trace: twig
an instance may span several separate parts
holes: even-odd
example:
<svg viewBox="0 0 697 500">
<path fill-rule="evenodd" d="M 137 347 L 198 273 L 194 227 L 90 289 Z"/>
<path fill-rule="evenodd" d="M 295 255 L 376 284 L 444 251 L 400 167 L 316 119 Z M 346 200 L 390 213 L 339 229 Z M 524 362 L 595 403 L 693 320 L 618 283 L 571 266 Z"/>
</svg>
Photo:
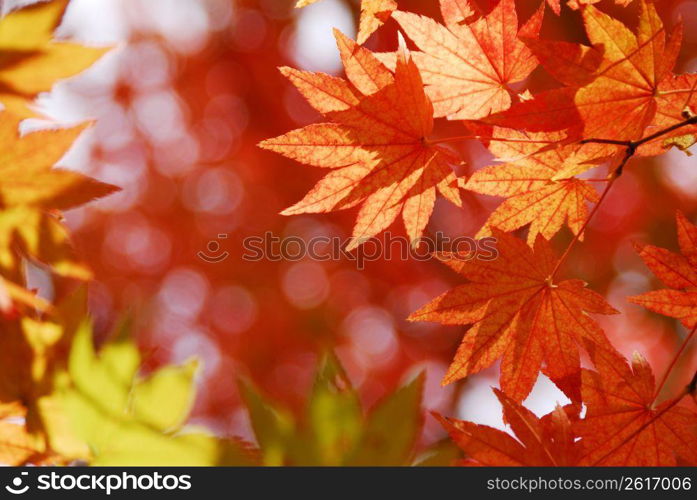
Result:
<svg viewBox="0 0 697 500">
<path fill-rule="evenodd" d="M 669 377 L 677 362 L 685 349 L 694 336 L 697 331 L 697 325 L 695 325 L 686 337 L 678 350 L 675 354 L 673 358 L 661 380 L 661 381 L 657 387 L 654 397 L 654 404 L 658 397 Z M 696 377 L 693 382 L 697 383 L 697 373 Z M 690 392 L 691 393 L 695 392 L 693 388 Z"/>
<path fill-rule="evenodd" d="M 531 139 L 512 139 L 489 136 L 473 135 L 462 135 L 430 140 L 424 140 L 429 145 L 433 145 L 445 143 L 458 142 L 468 140 L 474 140 L 498 142 L 525 143 L 540 144 L 554 144 L 560 141 Z"/>
<path fill-rule="evenodd" d="M 594 138 L 581 140 L 580 143 L 583 144 L 595 143 L 602 144 L 609 144 L 626 146 L 628 151 L 631 149 L 635 152 L 638 147 L 644 144 L 673 131 L 692 124 L 697 124 L 697 115 L 691 115 L 684 112 L 683 114 L 685 120 L 668 127 L 648 136 L 636 141 L 624 141 L 608 139 L 596 139 Z"/>
<path fill-rule="evenodd" d="M 617 170 L 612 173 L 605 188 L 602 193 L 600 198 L 594 207 L 582 226 L 576 234 L 556 264 L 548 279 L 549 282 L 551 283 L 556 274 L 559 270 L 570 254 L 571 251 L 575 245 L 580 239 L 592 219 L 598 211 L 601 205 L 608 195 L 610 190 L 621 173 L 621 171 Z"/>
<path fill-rule="evenodd" d="M 549 280 L 551 282 L 563 263 L 565 262 L 573 248 L 580 239 L 591 220 L 598 211 L 599 207 L 606 198 L 615 181 L 622 175 L 624 168 L 630 159 L 635 155 L 637 150 L 640 146 L 661 136 L 678 129 L 693 124 L 697 124 L 697 116 L 685 111 L 683 114 L 685 120 L 657 132 L 637 141 L 623 141 L 619 140 L 594 138 L 581 140 L 580 144 L 586 144 L 593 143 L 626 146 L 625 155 L 619 165 L 609 177 L 609 181 L 602 194 L 600 199 L 589 215 L 581 228 L 569 244 L 550 275 Z"/>
</svg>

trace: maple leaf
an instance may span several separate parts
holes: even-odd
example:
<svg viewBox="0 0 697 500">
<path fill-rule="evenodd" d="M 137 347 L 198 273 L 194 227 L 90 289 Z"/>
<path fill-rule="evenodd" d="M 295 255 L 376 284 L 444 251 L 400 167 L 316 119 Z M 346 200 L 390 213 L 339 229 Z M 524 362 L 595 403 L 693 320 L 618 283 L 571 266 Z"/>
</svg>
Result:
<svg viewBox="0 0 697 500">
<path fill-rule="evenodd" d="M 682 122 L 687 118 L 695 116 L 697 112 L 697 73 L 674 75 L 662 81 L 658 89 L 656 98 L 657 110 L 653 122 L 646 128 L 646 135 L 659 131 L 663 131 Z M 639 147 L 639 153 L 643 155 L 653 155 L 660 154 L 673 145 L 685 151 L 697 142 L 697 124 L 691 124 L 663 134 L 655 140 Z"/>
<path fill-rule="evenodd" d="M 594 166 L 585 163 L 593 158 L 588 158 L 583 154 L 588 148 L 580 144 L 565 145 L 553 148 L 544 147 L 564 139 L 564 133 L 536 133 L 494 128 L 493 137 L 488 149 L 499 158 L 515 158 L 510 162 L 486 167 L 476 172 L 468 179 L 465 188 L 478 193 L 508 198 L 490 216 L 476 237 L 490 236 L 492 227 L 509 232 L 529 224 L 528 242 L 531 246 L 540 234 L 549 241 L 561 228 L 566 223 L 574 234 L 578 234 L 588 217 L 587 202 L 598 203 L 599 195 L 589 182 L 574 178 L 575 174 Z"/>
<path fill-rule="evenodd" d="M 300 419 L 279 403 L 267 399 L 250 383 L 240 381 L 240 387 L 262 455 L 264 464 L 270 466 L 286 465 L 299 466 L 392 466 L 407 465 L 412 462 L 414 446 L 422 426 L 421 409 L 424 376 L 420 375 L 410 382 L 379 401 L 371 411 L 364 413 L 358 394 L 337 357 L 329 353 L 322 360 L 316 373 L 306 412 Z"/>
<path fill-rule="evenodd" d="M 613 466 L 676 466 L 679 458 L 693 465 L 697 464 L 697 413 L 677 404 L 680 398 L 655 405 L 655 382 L 651 367 L 641 355 L 635 354 L 630 364 L 614 350 L 591 345 L 587 348 L 596 371 L 584 370 L 582 378 L 582 392 L 586 413 L 583 420 L 575 424 L 576 431 L 582 438 L 584 451 L 578 465 Z"/>
<path fill-rule="evenodd" d="M 580 405 L 576 404 L 565 407 L 557 406 L 555 410 L 540 418 L 498 389 L 493 389 L 503 408 L 504 418 L 512 428 L 517 440 L 507 433 L 488 426 L 443 417 L 436 415 L 451 437 L 464 452 L 468 458 L 459 463 L 463 465 L 494 466 L 570 466 L 576 464 L 580 451 L 580 444 L 576 441 L 572 426 L 579 419 Z"/>
<path fill-rule="evenodd" d="M 62 357 L 58 354 L 65 350 L 74 332 L 73 320 L 68 319 L 85 312 L 87 301 L 84 290 L 57 303 L 52 312 L 53 321 L 46 320 L 40 321 L 26 316 L 16 320 L 2 322 L 2 334 L 0 338 L 0 364 L 3 368 L 0 372 L 0 401 L 8 403 L 15 402 L 24 410 L 21 416 L 29 421 L 34 422 L 35 401 L 46 391 L 45 381 L 60 364 Z"/>
<path fill-rule="evenodd" d="M 78 323 L 85 313 L 87 306 L 87 291 L 83 288 L 56 304 L 51 310 L 51 320 L 38 320 L 26 317 L 0 322 L 0 367 L 0 435 L 0 454 L 4 453 L 2 463 L 22 464 L 27 463 L 38 465 L 42 463 L 59 464 L 64 462 L 63 457 L 51 451 L 42 421 L 39 401 L 52 391 L 52 376 L 64 366 L 64 358 Z"/>
<path fill-rule="evenodd" d="M 421 236 L 433 210 L 437 191 L 457 205 L 461 204 L 455 176 L 449 164 L 458 161 L 446 150 L 429 143 L 428 137 L 433 128 L 432 105 L 424 93 L 420 74 L 403 44 L 398 58 L 394 77 L 366 50 L 355 46 L 355 56 L 347 54 L 349 40 L 337 33 L 349 80 L 355 83 L 356 90 L 345 80 L 324 74 L 303 72 L 287 68 L 281 70 L 316 109 L 333 121 L 329 123 L 315 124 L 260 143 L 261 147 L 309 165 L 333 169 L 299 202 L 281 213 L 288 215 L 306 213 L 329 212 L 361 205 L 349 250 L 385 229 L 401 214 L 409 237 L 415 242 Z M 367 65 L 358 61 L 370 60 L 372 64 Z"/>
<path fill-rule="evenodd" d="M 476 10 L 468 0 L 440 2 L 446 26 L 440 25 L 430 18 L 406 12 L 395 12 L 393 16 L 410 39 L 417 45 L 421 52 L 415 52 L 413 57 L 423 76 L 426 90 L 434 105 L 435 116 L 456 119 L 475 120 L 508 109 L 512 103 L 511 92 L 506 85 L 524 80 L 538 64 L 537 59 L 518 36 L 537 37 L 544 12 L 544 4 L 520 30 L 514 0 L 501 0 L 487 16 L 471 16 Z"/>
<path fill-rule="evenodd" d="M 639 3 L 641 10 L 636 35 L 621 23 L 590 5 L 583 10 L 584 25 L 589 38 L 594 47 L 603 47 L 603 61 L 598 70 L 597 78 L 579 90 L 574 100 L 584 123 L 584 137 L 610 138 L 621 140 L 639 140 L 656 113 L 656 95 L 660 83 L 669 76 L 677 58 L 682 38 L 682 29 L 676 30 L 667 42 L 664 24 L 657 13 L 654 5 L 643 0 Z"/>
<path fill-rule="evenodd" d="M 365 43 L 370 36 L 385 22 L 398 7 L 396 0 L 361 0 L 361 13 L 357 38 L 359 44 Z M 319 0 L 298 0 L 296 3 L 296 8 L 301 8 L 314 3 Z"/>
<path fill-rule="evenodd" d="M 445 293 L 410 316 L 409 321 L 433 321 L 450 325 L 473 325 L 467 332 L 443 381 L 444 385 L 489 367 L 497 358 L 502 358 L 500 383 L 503 391 L 517 401 L 522 401 L 530 393 L 544 362 L 546 374 L 575 401 L 580 398 L 580 366 L 579 349 L 586 340 L 604 345 L 608 342 L 603 332 L 587 313 L 612 314 L 617 312 L 598 294 L 586 288 L 581 280 L 566 280 L 554 285 L 550 279 L 556 265 L 555 257 L 547 240 L 538 235 L 532 250 L 525 242 L 494 228 L 493 233 L 497 240 L 498 258 L 492 261 L 468 260 L 452 254 L 441 254 L 442 261 L 470 282 Z"/>
<path fill-rule="evenodd" d="M 5 179 L 0 186 L 0 206 L 4 209 L 22 206 L 48 210 L 65 210 L 76 207 L 114 192 L 117 188 L 97 181 L 77 172 L 53 167 L 65 154 L 82 132 L 87 128 L 85 125 L 71 128 L 38 131 L 19 137 L 17 118 L 3 112 L 0 122 L 0 148 L 2 148 L 4 161 L 0 169 L 0 174 Z"/>
<path fill-rule="evenodd" d="M 23 117 L 34 115 L 27 107 L 28 102 L 41 92 L 49 91 L 55 82 L 81 72 L 98 60 L 109 49 L 99 48 L 92 48 L 53 39 L 53 32 L 60 23 L 70 0 L 51 0 L 33 4 L 12 12 L 0 20 L 0 100 L 6 108 Z"/>
<path fill-rule="evenodd" d="M 137 346 L 129 339 L 127 330 L 120 331 L 117 337 L 106 344 L 97 353 L 92 342 L 92 329 L 86 321 L 78 327 L 71 345 L 66 369 L 53 376 L 54 391 L 40 399 L 38 403 L 52 449 L 66 457 L 88 461 L 91 465 L 188 465 L 254 465 L 256 461 L 255 452 L 248 444 L 236 439 L 228 440 L 219 439 L 198 427 L 185 424 L 191 409 L 195 392 L 194 379 L 197 364 L 194 360 L 181 366 L 164 366 L 144 377 L 139 374 L 141 359 Z"/>
<path fill-rule="evenodd" d="M 642 0 L 640 4 L 640 16 L 636 34 L 620 22 L 589 4 L 582 12 L 586 32 L 592 47 L 561 42 L 526 40 L 532 51 L 549 73 L 567 86 L 542 92 L 530 101 L 520 103 L 507 112 L 491 119 L 491 123 L 534 131 L 569 129 L 572 135 L 585 139 L 610 139 L 620 141 L 633 141 L 641 139 L 657 114 L 661 89 L 672 77 L 671 73 L 678 55 L 682 38 L 682 24 L 677 25 L 668 39 L 664 25 L 653 4 Z M 667 95 L 684 93 L 688 89 L 666 89 Z M 599 148 L 607 157 L 616 146 Z"/>
<path fill-rule="evenodd" d="M 678 319 L 688 328 L 693 328 L 697 326 L 697 227 L 689 222 L 682 212 L 678 212 L 676 216 L 678 232 L 678 240 L 682 255 L 674 253 L 666 249 L 653 246 L 636 244 L 636 249 L 647 266 L 669 289 L 651 291 L 641 295 L 631 297 L 627 300 L 660 314 Z"/>
<path fill-rule="evenodd" d="M 0 404 L 0 463 L 6 466 L 22 466 L 29 465 L 36 466 L 49 465 L 53 466 L 68 465 L 69 461 L 48 449 L 44 436 L 30 429 L 26 422 L 29 415 L 26 408 L 17 403 Z"/>
<path fill-rule="evenodd" d="M 0 183 L 0 273 L 7 283 L 12 282 L 21 286 L 23 279 L 22 258 L 26 257 L 49 266 L 58 274 L 88 280 L 91 274 L 88 269 L 77 261 L 69 241 L 68 233 L 59 220 L 58 211 L 73 208 L 116 191 L 116 187 L 96 181 L 76 172 L 53 167 L 64 155 L 85 127 L 81 126 L 68 129 L 48 130 L 30 133 L 20 137 L 18 133 L 19 118 L 7 112 L 3 112 L 0 122 L 0 144 L 4 160 L 0 173 L 6 180 Z M 13 295 L 26 304 L 30 296 L 12 287 Z"/>
</svg>

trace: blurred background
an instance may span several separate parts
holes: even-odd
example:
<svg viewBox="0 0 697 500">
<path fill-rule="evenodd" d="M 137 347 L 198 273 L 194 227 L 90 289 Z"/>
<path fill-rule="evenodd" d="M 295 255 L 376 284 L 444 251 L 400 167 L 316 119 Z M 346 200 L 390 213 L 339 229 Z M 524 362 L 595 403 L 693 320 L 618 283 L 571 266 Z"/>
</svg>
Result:
<svg viewBox="0 0 697 500">
<path fill-rule="evenodd" d="M 420 370 L 427 373 L 425 408 L 502 428 L 500 409 L 489 387 L 497 385 L 498 366 L 458 384 L 440 388 L 440 381 L 465 329 L 405 322 L 405 316 L 456 283 L 458 279 L 439 263 L 395 260 L 370 262 L 360 271 L 354 261 L 243 262 L 242 239 L 270 231 L 279 236 L 350 236 L 356 211 L 326 215 L 283 217 L 277 213 L 300 199 L 323 173 L 256 148 L 257 142 L 320 119 L 275 67 L 284 65 L 341 75 L 341 65 L 331 31 L 334 27 L 355 38 L 359 3 L 348 0 L 325 0 L 301 10 L 293 9 L 294 0 L 73 0 L 58 34 L 91 45 L 112 45 L 116 48 L 85 74 L 59 85 L 36 104 L 50 119 L 64 123 L 97 120 L 61 164 L 124 188 L 121 193 L 66 214 L 78 248 L 97 276 L 90 289 L 90 304 L 98 334 L 105 335 L 118 319 L 129 313 L 135 319 L 137 338 L 151 367 L 199 355 L 204 364 L 194 418 L 222 435 L 252 437 L 247 416 L 240 403 L 235 380 L 240 375 L 250 376 L 268 395 L 299 411 L 303 407 L 319 353 L 334 347 L 368 407 Z M 631 248 L 632 239 L 676 249 L 674 211 L 680 207 L 694 222 L 697 215 L 697 162 L 677 150 L 659 157 L 632 163 L 571 258 L 566 275 L 584 279 L 626 315 L 601 319 L 610 338 L 625 355 L 639 350 L 662 372 L 685 332 L 677 323 L 628 304 L 624 297 L 660 287 Z M 473 236 L 499 200 L 464 192 L 464 210 L 439 201 L 427 232 Z M 697 0 L 656 2 L 667 25 L 684 20 L 685 40 L 676 72 L 697 71 Z M 548 10 L 542 37 L 585 41 L 578 13 L 563 12 L 563 23 Z M 540 415 L 549 411 L 565 397 L 542 375 L 527 405 Z M 464 174 L 489 163 L 492 157 L 475 141 L 455 146 L 467 164 Z M 396 46 L 396 24 L 390 20 L 366 45 L 373 50 L 393 50 Z M 399 0 L 400 8 L 440 18 L 437 1 Z M 621 10 L 606 0 L 600 5 L 634 26 L 637 6 Z M 541 68 L 527 82 L 534 91 L 555 85 Z M 428 418 L 422 441 L 427 444 L 443 436 L 435 420 Z M 524 21 L 540 3 L 519 0 L 519 15 Z M 197 254 L 203 251 L 213 255 L 230 254 L 218 264 L 204 261 Z M 452 136 L 461 124 L 438 123 L 439 131 Z M 695 362 L 695 348 L 684 357 L 683 373 Z M 570 239 L 566 231 L 555 242 L 561 249 Z"/>
</svg>

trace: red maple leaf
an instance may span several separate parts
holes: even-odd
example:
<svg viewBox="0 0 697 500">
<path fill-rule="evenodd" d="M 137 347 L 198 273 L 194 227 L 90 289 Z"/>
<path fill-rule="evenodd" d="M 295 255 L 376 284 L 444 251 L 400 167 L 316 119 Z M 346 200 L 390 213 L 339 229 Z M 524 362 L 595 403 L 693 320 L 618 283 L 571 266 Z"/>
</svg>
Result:
<svg viewBox="0 0 697 500">
<path fill-rule="evenodd" d="M 676 216 L 678 231 L 678 240 L 682 255 L 674 253 L 666 249 L 648 245 L 635 244 L 637 251 L 649 268 L 669 289 L 657 290 L 629 298 L 630 302 L 641 305 L 650 310 L 667 316 L 679 319 L 687 328 L 693 328 L 697 326 L 697 227 L 689 222 L 682 212 L 678 212 Z"/>
<path fill-rule="evenodd" d="M 576 424 L 576 431 L 582 439 L 584 451 L 578 465 L 611 466 L 672 466 L 685 462 L 693 465 L 697 464 L 697 413 L 679 404 L 681 396 L 657 405 L 654 376 L 650 366 L 641 355 L 635 354 L 630 365 L 616 351 L 589 344 L 588 350 L 596 371 L 583 370 L 582 394 L 586 412 L 584 419 Z"/>
<path fill-rule="evenodd" d="M 557 262 L 547 240 L 538 235 L 533 248 L 513 236 L 494 228 L 493 233 L 497 240 L 498 258 L 490 261 L 464 259 L 457 255 L 449 254 L 440 255 L 443 262 L 467 279 L 467 283 L 445 293 L 410 316 L 409 321 L 432 321 L 452 325 L 473 325 L 467 332 L 443 381 L 449 383 L 482 370 L 501 357 L 501 389 L 517 401 L 522 401 L 530 392 L 544 363 L 546 373 L 574 400 L 580 399 L 580 367 L 579 348 L 586 340 L 606 346 L 608 342 L 603 332 L 587 313 L 612 314 L 617 312 L 598 294 L 586 288 L 581 280 L 568 280 L 554 283 L 551 278 Z"/>
<path fill-rule="evenodd" d="M 564 407 L 557 406 L 555 410 L 540 418 L 498 389 L 493 390 L 501 403 L 505 420 L 511 427 L 517 439 L 505 432 L 488 426 L 443 417 L 436 415 L 453 440 L 468 456 L 460 465 L 493 466 L 570 466 L 576 464 L 581 451 L 580 446 L 573 431 L 572 424 L 578 421 L 581 407 L 578 403 Z"/>
</svg>

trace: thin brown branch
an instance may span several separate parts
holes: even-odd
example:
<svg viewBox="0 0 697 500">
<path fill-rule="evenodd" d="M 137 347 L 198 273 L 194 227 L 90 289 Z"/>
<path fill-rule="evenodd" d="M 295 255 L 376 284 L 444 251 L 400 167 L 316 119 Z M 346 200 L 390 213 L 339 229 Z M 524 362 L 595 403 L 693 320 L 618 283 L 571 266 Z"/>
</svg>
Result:
<svg viewBox="0 0 697 500">
<path fill-rule="evenodd" d="M 583 144 L 593 143 L 604 144 L 618 145 L 626 147 L 625 155 L 618 166 L 611 175 L 608 183 L 602 194 L 600 199 L 591 212 L 581 228 L 570 243 L 557 263 L 549 278 L 551 282 L 561 266 L 566 260 L 574 246 L 577 244 L 588 225 L 599 209 L 600 206 L 605 199 L 615 181 L 621 176 L 624 168 L 630 159 L 635 155 L 637 150 L 642 144 L 646 143 L 673 131 L 692 124 L 697 124 L 697 115 L 685 115 L 685 120 L 657 132 L 637 141 L 625 141 L 610 139 L 586 139 L 579 142 Z"/>
<path fill-rule="evenodd" d="M 457 142 L 468 140 L 493 141 L 517 143 L 548 144 L 554 144 L 560 141 L 531 139 L 511 139 L 491 136 L 471 135 L 461 135 L 459 136 L 455 136 L 435 139 L 431 139 L 424 141 L 429 145 Z"/>
<path fill-rule="evenodd" d="M 693 124 L 697 124 L 697 115 L 692 116 L 687 116 L 684 120 L 641 139 L 636 141 L 625 141 L 609 139 L 602 139 L 594 138 L 581 140 L 580 143 L 583 144 L 595 143 L 600 144 L 608 144 L 625 146 L 629 149 L 635 150 L 640 146 L 657 138 L 683 127 Z"/>
<path fill-rule="evenodd" d="M 677 363 L 677 362 L 697 331 L 697 325 L 695 325 L 683 341 L 680 347 L 674 356 L 666 371 L 657 387 L 654 397 L 654 403 L 665 385 L 670 375 Z"/>
<path fill-rule="evenodd" d="M 608 144 L 612 145 L 629 146 L 633 141 L 618 140 L 608 139 L 599 139 L 593 138 L 591 139 L 585 139 L 580 141 L 581 144 L 597 143 L 598 144 Z"/>
<path fill-rule="evenodd" d="M 612 173 L 608 180 L 608 182 L 603 191 L 600 198 L 594 207 L 582 226 L 576 234 L 556 264 L 548 279 L 551 283 L 557 273 L 570 254 L 573 248 L 580 239 L 591 221 L 608 195 L 610 190 L 621 173 L 619 169 Z"/>
</svg>

